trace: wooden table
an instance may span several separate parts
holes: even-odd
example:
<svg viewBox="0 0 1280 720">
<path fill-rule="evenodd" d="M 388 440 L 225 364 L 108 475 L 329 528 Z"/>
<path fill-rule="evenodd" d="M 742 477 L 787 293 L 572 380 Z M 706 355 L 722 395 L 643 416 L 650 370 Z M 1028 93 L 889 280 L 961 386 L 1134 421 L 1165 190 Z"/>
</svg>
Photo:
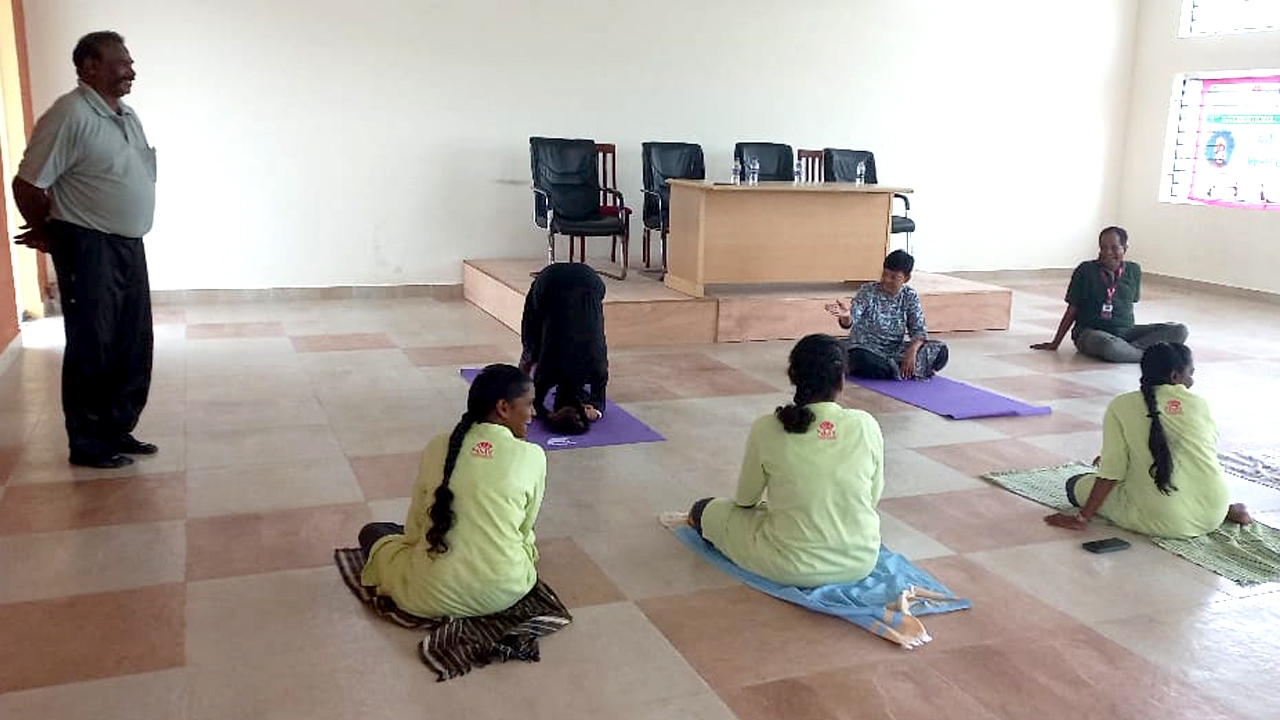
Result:
<svg viewBox="0 0 1280 720">
<path fill-rule="evenodd" d="M 892 198 L 895 193 L 911 193 L 909 188 L 841 183 L 763 182 L 755 186 L 672 179 L 670 183 L 669 250 L 666 285 L 693 297 L 703 297 L 709 284 L 758 284 L 869 281 L 880 277 L 889 242 Z"/>
</svg>

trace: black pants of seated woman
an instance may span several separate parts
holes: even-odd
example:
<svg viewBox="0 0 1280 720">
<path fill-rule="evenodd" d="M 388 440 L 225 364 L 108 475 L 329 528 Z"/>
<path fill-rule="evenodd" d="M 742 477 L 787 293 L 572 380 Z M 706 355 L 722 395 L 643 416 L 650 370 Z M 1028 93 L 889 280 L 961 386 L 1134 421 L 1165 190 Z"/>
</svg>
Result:
<svg viewBox="0 0 1280 720">
<path fill-rule="evenodd" d="M 689 513 L 689 518 L 690 524 L 699 535 L 703 537 L 702 518 L 707 505 L 714 499 L 709 497 L 698 500 L 692 506 Z"/>
<path fill-rule="evenodd" d="M 1066 492 L 1069 502 L 1073 507 L 1082 508 L 1085 502 L 1089 498 L 1084 498 L 1084 501 L 1077 497 L 1075 490 L 1076 486 L 1081 479 L 1089 475 L 1091 473 L 1082 473 L 1069 478 L 1066 484 Z"/>
<path fill-rule="evenodd" d="M 365 525 L 359 533 L 358 538 L 359 545 L 366 559 L 369 557 L 372 547 L 377 541 L 386 536 L 403 534 L 405 529 L 403 525 L 390 522 L 376 522 Z"/>
<path fill-rule="evenodd" d="M 853 376 L 866 379 L 887 380 L 895 379 L 897 375 L 897 370 L 890 360 L 876 353 L 860 348 L 850 349 L 848 354 L 849 366 L 849 374 Z"/>
<path fill-rule="evenodd" d="M 854 377 L 876 380 L 892 380 L 899 378 L 899 370 L 895 362 L 884 356 L 863 348 L 853 348 L 848 351 L 849 374 Z M 917 363 L 916 378 L 930 377 L 943 369 L 949 360 L 949 352 L 945 344 L 935 341 L 926 341 L 917 352 Z"/>
</svg>

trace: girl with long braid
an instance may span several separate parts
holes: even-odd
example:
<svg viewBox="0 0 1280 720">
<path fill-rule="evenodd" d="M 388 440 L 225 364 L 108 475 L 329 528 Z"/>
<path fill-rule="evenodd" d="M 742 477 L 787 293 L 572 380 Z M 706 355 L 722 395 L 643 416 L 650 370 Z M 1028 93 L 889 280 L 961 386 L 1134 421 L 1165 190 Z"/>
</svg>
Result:
<svg viewBox="0 0 1280 720">
<path fill-rule="evenodd" d="M 1050 525 L 1082 531 L 1096 514 L 1127 530 L 1155 537 L 1188 538 L 1206 534 L 1227 521 L 1246 524 L 1252 520 L 1243 504 L 1229 504 L 1228 488 L 1216 453 L 1217 429 L 1205 400 L 1189 391 L 1194 383 L 1194 365 L 1191 350 L 1181 343 L 1158 343 L 1142 352 L 1140 389 L 1114 398 L 1104 416 L 1103 445 L 1096 472 L 1073 477 L 1067 483 L 1068 498 L 1081 511 L 1074 515 L 1059 513 L 1045 518 Z"/>
<path fill-rule="evenodd" d="M 525 596 L 535 586 L 537 553 L 533 528 L 545 491 L 546 459 L 541 447 L 523 440 L 533 415 L 533 382 L 518 368 L 508 365 L 489 365 L 470 386 L 467 409 L 451 433 L 433 438 L 425 448 L 405 524 L 373 523 L 361 530 L 358 541 L 367 558 L 361 582 L 394 601 L 402 611 L 423 617 L 477 617 L 505 610 Z"/>
<path fill-rule="evenodd" d="M 751 427 L 735 497 L 698 500 L 688 513 L 666 513 L 660 518 L 665 526 L 687 523 L 735 563 L 749 571 L 783 584 L 805 587 L 862 580 L 875 567 L 880 547 L 880 520 L 876 509 L 883 489 L 883 438 L 877 421 L 866 412 L 842 407 L 836 401 L 843 389 L 848 357 L 839 341 L 827 335 L 810 335 L 799 341 L 790 354 L 788 374 L 796 389 L 793 402 L 757 420 Z"/>
</svg>

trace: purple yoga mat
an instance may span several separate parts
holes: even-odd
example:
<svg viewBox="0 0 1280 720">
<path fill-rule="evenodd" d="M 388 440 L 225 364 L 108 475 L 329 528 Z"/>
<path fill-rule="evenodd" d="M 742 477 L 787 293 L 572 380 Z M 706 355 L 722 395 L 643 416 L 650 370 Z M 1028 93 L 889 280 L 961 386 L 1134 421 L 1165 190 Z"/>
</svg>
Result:
<svg viewBox="0 0 1280 720">
<path fill-rule="evenodd" d="M 1050 414 L 1051 408 L 1044 406 L 1033 406 L 1001 395 L 940 376 L 925 380 L 870 380 L 858 378 L 849 378 L 857 385 L 940 415 L 957 420 L 1005 416 L 1029 416 Z"/>
<path fill-rule="evenodd" d="M 606 401 L 606 407 L 602 418 L 591 424 L 590 430 L 582 435 L 569 436 L 555 435 L 537 418 L 529 425 L 527 441 L 538 444 L 546 451 L 665 441 L 664 437 L 611 401 Z M 473 368 L 463 368 L 460 372 L 463 379 L 470 384 L 481 370 Z M 554 389 L 547 399 L 549 404 L 554 398 Z"/>
</svg>

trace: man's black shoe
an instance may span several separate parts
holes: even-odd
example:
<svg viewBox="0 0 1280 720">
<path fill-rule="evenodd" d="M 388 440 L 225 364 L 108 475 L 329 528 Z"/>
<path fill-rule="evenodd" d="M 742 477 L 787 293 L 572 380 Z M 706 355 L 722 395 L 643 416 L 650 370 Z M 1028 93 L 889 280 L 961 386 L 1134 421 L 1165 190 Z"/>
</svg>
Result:
<svg viewBox="0 0 1280 720">
<path fill-rule="evenodd" d="M 85 455 L 72 454 L 69 458 L 69 462 L 74 465 L 100 469 L 116 469 L 130 465 L 134 462 L 131 458 L 120 454 Z"/>
<path fill-rule="evenodd" d="M 117 453 L 129 455 L 153 455 L 157 453 L 158 449 L 157 445 L 140 441 L 135 438 L 131 435 L 126 435 L 116 444 L 115 449 Z"/>
</svg>

